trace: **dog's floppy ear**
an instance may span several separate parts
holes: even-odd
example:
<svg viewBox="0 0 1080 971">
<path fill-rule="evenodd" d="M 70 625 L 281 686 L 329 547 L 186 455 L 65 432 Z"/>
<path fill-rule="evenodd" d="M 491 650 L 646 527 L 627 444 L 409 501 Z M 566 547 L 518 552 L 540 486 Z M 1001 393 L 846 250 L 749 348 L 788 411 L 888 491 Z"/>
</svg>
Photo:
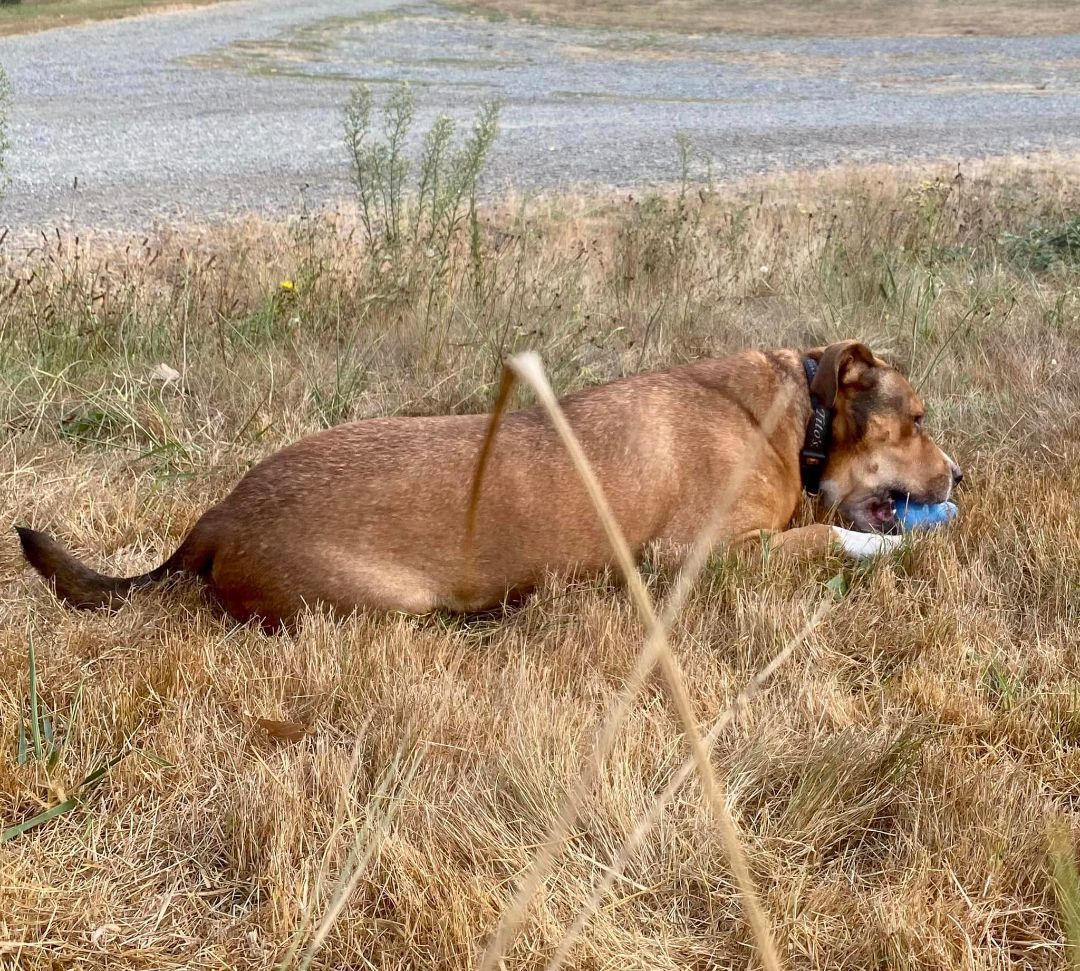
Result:
<svg viewBox="0 0 1080 971">
<path fill-rule="evenodd" d="M 833 408 L 838 394 L 843 388 L 868 387 L 867 373 L 878 364 L 872 353 L 863 343 L 853 340 L 847 340 L 828 345 L 822 353 L 817 371 L 810 389 L 822 402 L 826 408 Z"/>
</svg>

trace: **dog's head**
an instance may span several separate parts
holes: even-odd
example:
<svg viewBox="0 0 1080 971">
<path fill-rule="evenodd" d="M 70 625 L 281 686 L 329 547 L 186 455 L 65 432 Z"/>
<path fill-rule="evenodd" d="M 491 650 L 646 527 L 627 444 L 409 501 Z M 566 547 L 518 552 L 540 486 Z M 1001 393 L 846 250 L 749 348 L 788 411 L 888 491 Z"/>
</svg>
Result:
<svg viewBox="0 0 1080 971">
<path fill-rule="evenodd" d="M 830 345 L 822 352 L 811 390 L 828 407 L 833 408 L 832 443 L 821 483 L 822 497 L 858 530 L 866 531 L 888 531 L 896 526 L 895 501 L 908 497 L 915 502 L 934 503 L 945 501 L 963 476 L 959 468 L 935 443 L 923 425 L 924 405 L 909 382 L 896 370 L 873 355 L 866 346 L 853 340 Z"/>
</svg>

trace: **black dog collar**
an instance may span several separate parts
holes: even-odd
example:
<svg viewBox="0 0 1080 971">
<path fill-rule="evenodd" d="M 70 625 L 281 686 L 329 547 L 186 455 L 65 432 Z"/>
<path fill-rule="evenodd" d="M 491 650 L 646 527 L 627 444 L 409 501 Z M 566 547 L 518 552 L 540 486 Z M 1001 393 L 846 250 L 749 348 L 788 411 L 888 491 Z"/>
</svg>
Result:
<svg viewBox="0 0 1080 971">
<path fill-rule="evenodd" d="M 824 406 L 816 394 L 810 389 L 811 413 L 807 426 L 803 447 L 800 453 L 800 468 L 803 489 L 811 496 L 818 495 L 830 443 L 833 410 Z M 808 385 L 811 389 L 819 366 L 813 359 L 806 357 L 802 361 Z"/>
</svg>

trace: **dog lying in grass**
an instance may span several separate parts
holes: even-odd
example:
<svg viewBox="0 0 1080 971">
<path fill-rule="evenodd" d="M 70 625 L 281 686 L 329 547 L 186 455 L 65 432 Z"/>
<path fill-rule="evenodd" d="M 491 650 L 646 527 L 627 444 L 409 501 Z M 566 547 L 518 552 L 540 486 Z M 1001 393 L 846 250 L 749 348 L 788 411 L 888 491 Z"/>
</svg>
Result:
<svg viewBox="0 0 1080 971">
<path fill-rule="evenodd" d="M 203 515 L 173 555 L 150 573 L 123 579 L 95 573 L 41 531 L 17 528 L 24 554 L 67 604 L 80 608 L 113 607 L 134 591 L 178 573 L 201 577 L 225 610 L 240 621 L 255 618 L 270 628 L 286 625 L 307 605 L 321 605 L 343 615 L 360 608 L 410 612 L 483 610 L 528 593 L 549 570 L 601 571 L 613 561 L 610 546 L 567 454 L 540 408 L 509 413 L 490 445 L 483 479 L 469 504 L 476 466 L 490 425 L 487 415 L 369 419 L 315 433 L 272 455 L 249 471 L 226 498 Z M 641 552 L 652 543 L 688 545 L 712 522 L 720 540 L 739 544 L 768 534 L 773 549 L 782 553 L 839 549 L 856 558 L 880 554 L 896 546 L 897 501 L 945 502 L 962 473 L 923 428 L 923 404 L 907 380 L 858 341 L 846 341 L 809 350 L 750 351 L 664 371 L 641 374 L 568 395 L 561 402 L 631 547 Z M 821 524 L 787 530 L 804 488 L 821 496 L 851 528 Z M 732 481 L 739 483 L 733 500 L 718 512 L 719 497 Z"/>
</svg>

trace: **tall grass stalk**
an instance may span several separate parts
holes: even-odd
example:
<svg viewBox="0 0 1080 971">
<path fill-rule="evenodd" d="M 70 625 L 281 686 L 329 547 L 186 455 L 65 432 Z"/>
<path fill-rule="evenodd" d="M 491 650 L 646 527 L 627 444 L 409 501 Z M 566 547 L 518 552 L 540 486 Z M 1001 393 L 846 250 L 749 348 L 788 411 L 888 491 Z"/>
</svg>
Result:
<svg viewBox="0 0 1080 971">
<path fill-rule="evenodd" d="M 480 971 L 489 971 L 499 965 L 513 933 L 534 893 L 547 877 L 561 843 L 565 842 L 580 802 L 591 787 L 627 708 L 655 665 L 660 666 L 701 781 L 706 802 L 714 814 L 763 966 L 769 971 L 777 971 L 781 965 L 765 913 L 760 904 L 737 831 L 723 799 L 687 694 L 682 669 L 670 648 L 667 632 L 683 604 L 673 597 L 663 615 L 657 615 L 630 550 L 591 467 L 535 354 L 522 354 L 508 362 L 514 374 L 530 386 L 550 418 L 589 495 L 646 630 L 646 640 L 628 688 L 623 691 L 600 735 L 600 740 L 569 798 L 565 801 L 553 827 L 488 946 Z M 716 505 L 712 521 L 699 536 L 681 574 L 687 587 L 695 581 L 715 540 L 715 528 L 729 512 L 746 476 L 751 473 L 763 444 L 769 440 L 788 403 L 786 392 L 774 402 L 762 423 L 762 434 L 748 451 Z M 493 438 L 497 432 L 497 411 L 488 436 Z M 478 465 L 477 480 L 482 473 L 482 465 Z"/>
<path fill-rule="evenodd" d="M 546 971 L 560 971 L 573 947 L 613 886 L 623 875 L 628 863 L 660 820 L 665 810 L 698 766 L 696 755 L 692 754 L 682 765 L 643 815 L 636 822 L 595 883 L 573 923 L 560 938 L 556 949 L 546 967 Z M 778 654 L 745 685 L 715 722 L 703 740 L 705 751 L 710 751 L 725 729 L 745 706 L 761 691 L 766 683 L 818 626 L 830 607 L 828 600 L 823 600 L 798 632 L 791 637 Z"/>
</svg>

